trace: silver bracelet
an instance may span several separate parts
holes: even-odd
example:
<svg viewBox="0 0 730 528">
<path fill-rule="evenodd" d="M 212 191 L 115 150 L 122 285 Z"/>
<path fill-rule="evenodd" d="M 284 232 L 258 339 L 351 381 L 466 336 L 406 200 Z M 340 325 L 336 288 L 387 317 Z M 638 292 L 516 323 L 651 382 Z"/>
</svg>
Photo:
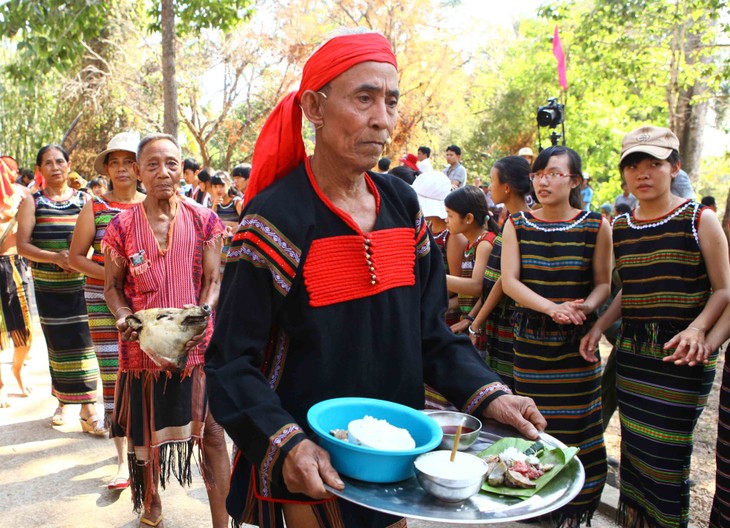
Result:
<svg viewBox="0 0 730 528">
<path fill-rule="evenodd" d="M 125 309 L 130 311 L 130 315 L 132 315 L 134 312 L 128 306 L 124 306 L 119 308 L 114 312 L 115 318 L 119 319 L 118 312 Z"/>
</svg>

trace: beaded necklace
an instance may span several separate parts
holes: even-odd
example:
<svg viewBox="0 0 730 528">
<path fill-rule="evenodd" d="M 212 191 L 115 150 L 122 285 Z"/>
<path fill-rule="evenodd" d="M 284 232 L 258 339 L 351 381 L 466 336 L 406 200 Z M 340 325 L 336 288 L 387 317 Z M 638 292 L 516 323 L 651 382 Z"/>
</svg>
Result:
<svg viewBox="0 0 730 528">
<path fill-rule="evenodd" d="M 624 213 L 622 216 L 626 217 L 627 225 L 633 229 L 640 230 L 651 228 L 658 227 L 667 223 L 676 217 L 684 211 L 691 205 L 694 203 L 691 226 L 694 238 L 699 246 L 699 239 L 696 227 L 695 218 L 700 204 L 689 200 L 682 205 L 676 208 L 674 212 L 668 215 L 661 220 L 655 222 L 647 223 L 641 225 L 633 224 L 630 213 Z"/>
<path fill-rule="evenodd" d="M 590 213 L 590 211 L 586 211 L 577 219 L 571 223 L 560 227 L 550 227 L 552 228 L 543 227 L 530 221 L 525 215 L 524 211 L 520 211 L 521 216 L 527 225 L 531 227 L 540 231 L 547 232 L 557 232 L 566 231 L 580 224 L 584 220 L 585 220 Z"/>
<path fill-rule="evenodd" d="M 37 202 L 41 203 L 51 208 L 59 210 L 65 209 L 70 207 L 74 205 L 78 205 L 74 199 L 77 197 L 78 192 L 74 189 L 72 195 L 68 199 L 64 200 L 60 200 L 56 201 L 51 198 L 46 196 L 42 190 L 40 195 L 37 199 Z"/>
</svg>

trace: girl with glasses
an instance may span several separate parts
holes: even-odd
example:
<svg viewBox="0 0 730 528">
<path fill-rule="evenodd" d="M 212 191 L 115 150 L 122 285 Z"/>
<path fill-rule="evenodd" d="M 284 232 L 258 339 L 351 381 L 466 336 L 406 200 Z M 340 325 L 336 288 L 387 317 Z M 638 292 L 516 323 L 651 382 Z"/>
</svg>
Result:
<svg viewBox="0 0 730 528">
<path fill-rule="evenodd" d="M 588 523 L 599 503 L 606 477 L 607 464 L 601 417 L 600 383 L 601 373 L 600 365 L 586 361 L 579 353 L 580 341 L 595 310 L 602 305 L 609 293 L 611 266 L 611 228 L 600 214 L 581 210 L 580 185 L 582 180 L 581 159 L 574 150 L 561 146 L 553 146 L 542 151 L 535 160 L 531 177 L 535 193 L 542 207 L 535 211 L 522 211 L 510 217 L 503 230 L 502 281 L 504 293 L 516 301 L 514 332 L 514 387 L 517 394 L 532 397 L 548 422 L 547 431 L 568 445 L 580 448 L 579 457 L 586 470 L 585 484 L 580 494 L 566 506 L 550 515 L 556 526 L 577 526 L 583 522 Z"/>
</svg>

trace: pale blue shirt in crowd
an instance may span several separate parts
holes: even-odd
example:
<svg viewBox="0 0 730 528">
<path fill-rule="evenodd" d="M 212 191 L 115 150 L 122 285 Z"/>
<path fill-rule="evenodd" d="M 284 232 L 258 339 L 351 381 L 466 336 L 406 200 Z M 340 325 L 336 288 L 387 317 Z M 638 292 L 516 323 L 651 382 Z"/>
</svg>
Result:
<svg viewBox="0 0 730 528">
<path fill-rule="evenodd" d="M 638 199 L 634 195 L 630 193 L 627 197 L 622 193 L 615 199 L 614 206 L 615 207 L 620 204 L 624 204 L 628 205 L 631 210 L 635 209 L 638 204 Z"/>
<path fill-rule="evenodd" d="M 685 171 L 680 169 L 680 170 L 676 177 L 672 179 L 671 186 L 671 193 L 677 196 L 688 199 L 694 199 L 694 193 L 689 176 Z"/>
<path fill-rule="evenodd" d="M 582 201 L 585 205 L 583 207 L 584 210 L 589 211 L 591 204 L 594 192 L 590 186 L 586 186 L 585 188 L 581 190 Z"/>
<path fill-rule="evenodd" d="M 466 183 L 467 172 L 463 165 L 458 162 L 454 167 L 448 166 L 443 169 L 443 171 L 451 181 L 458 181 L 458 187 L 464 187 Z"/>
</svg>

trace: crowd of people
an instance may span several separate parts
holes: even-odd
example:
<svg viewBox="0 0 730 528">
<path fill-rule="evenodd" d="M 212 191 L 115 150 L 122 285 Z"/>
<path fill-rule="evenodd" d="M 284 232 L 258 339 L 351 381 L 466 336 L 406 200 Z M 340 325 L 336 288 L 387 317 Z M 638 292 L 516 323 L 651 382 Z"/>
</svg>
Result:
<svg viewBox="0 0 730 528">
<path fill-rule="evenodd" d="M 388 40 L 378 33 L 356 31 L 331 38 L 308 59 L 298 90 L 283 99 L 262 128 L 250 166 L 237 166 L 230 175 L 184 158 L 174 136 L 120 132 L 95 159 L 96 178 L 73 177 L 68 152 L 59 144 L 44 145 L 29 176 L 11 157 L 1 157 L 0 286 L 3 297 L 0 347 L 15 349 L 12 371 L 23 395 L 31 393 L 21 374 L 31 342 L 27 260 L 48 355 L 53 397 L 52 425 L 66 424 L 68 405 L 80 404 L 79 423 L 84 433 L 113 439 L 119 468 L 107 487 L 113 491 L 130 487 L 141 526 L 159 526 L 164 518 L 159 485 L 190 482 L 193 459 L 198 458 L 208 493 L 213 527 L 247 523 L 264 527 L 405 526 L 405 520 L 337 499 L 326 489 L 346 486 L 312 437 L 305 416 L 311 405 L 331 397 L 362 396 L 389 400 L 417 408 L 453 408 L 512 425 L 529 439 L 544 431 L 579 450 L 586 477 L 582 491 L 568 504 L 543 519 L 560 528 L 589 524 L 600 500 L 607 474 L 604 400 L 613 393 L 621 417 L 620 526 L 687 527 L 689 518 L 689 476 L 693 430 L 710 392 L 720 347 L 730 336 L 730 266 L 727 242 L 710 197 L 700 203 L 672 191 L 681 170 L 678 139 L 669 129 L 644 125 L 624 136 L 618 161 L 623 191 L 607 209 L 592 211 L 592 189 L 579 154 L 566 146 L 551 146 L 534 155 L 529 146 L 494 163 L 487 181 L 469 185 L 458 144 L 445 148 L 446 167 L 435 171 L 427 145 L 402 156 L 398 168 L 381 156 L 395 127 L 399 97 L 397 63 Z M 205 329 L 185 344 L 187 359 L 181 369 L 166 368 L 142 351 L 130 316 L 142 310 L 194 307 L 205 313 Z M 710 526 L 730 528 L 730 366 L 725 365 L 718 430 L 716 494 Z M 603 375 L 597 342 L 616 324 L 613 377 Z M 311 124 L 315 139 L 313 155 L 307 156 L 302 138 L 302 119 Z M 232 468 L 225 443 L 224 428 L 236 445 Z M 103 414 L 96 411 L 98 377 L 102 382 Z M 0 378 L 0 407 L 8 405 Z"/>
</svg>

